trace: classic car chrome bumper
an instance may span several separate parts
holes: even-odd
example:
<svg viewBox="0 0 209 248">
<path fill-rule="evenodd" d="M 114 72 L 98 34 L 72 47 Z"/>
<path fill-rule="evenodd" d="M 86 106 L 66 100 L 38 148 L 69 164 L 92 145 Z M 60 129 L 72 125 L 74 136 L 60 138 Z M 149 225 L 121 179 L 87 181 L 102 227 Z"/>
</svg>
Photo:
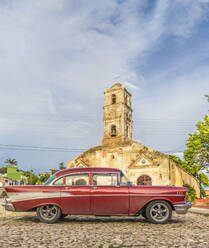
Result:
<svg viewBox="0 0 209 248">
<path fill-rule="evenodd" d="M 15 211 L 15 209 L 12 203 L 7 201 L 6 198 L 5 200 L 2 204 L 2 206 L 6 209 L 4 210 L 11 211 Z"/>
<path fill-rule="evenodd" d="M 177 214 L 186 214 L 186 212 L 187 212 L 190 207 L 191 209 L 191 201 L 186 201 L 185 204 L 178 204 L 174 205 L 175 210 Z"/>
</svg>

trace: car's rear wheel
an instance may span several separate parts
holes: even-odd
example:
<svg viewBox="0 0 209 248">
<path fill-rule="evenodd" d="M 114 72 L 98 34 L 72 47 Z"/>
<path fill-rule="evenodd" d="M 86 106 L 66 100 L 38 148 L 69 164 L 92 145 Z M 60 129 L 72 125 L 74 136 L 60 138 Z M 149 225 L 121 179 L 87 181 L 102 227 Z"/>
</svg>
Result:
<svg viewBox="0 0 209 248">
<path fill-rule="evenodd" d="M 145 215 L 146 215 L 148 220 L 153 223 L 158 224 L 165 224 L 171 219 L 172 213 L 172 209 L 169 203 L 165 201 L 161 200 L 155 200 L 157 201 L 150 202 L 146 208 Z"/>
<path fill-rule="evenodd" d="M 44 205 L 37 208 L 37 215 L 40 221 L 50 224 L 51 224 L 57 221 L 61 216 L 61 210 L 58 206 L 50 204 L 46 205 Z"/>
</svg>

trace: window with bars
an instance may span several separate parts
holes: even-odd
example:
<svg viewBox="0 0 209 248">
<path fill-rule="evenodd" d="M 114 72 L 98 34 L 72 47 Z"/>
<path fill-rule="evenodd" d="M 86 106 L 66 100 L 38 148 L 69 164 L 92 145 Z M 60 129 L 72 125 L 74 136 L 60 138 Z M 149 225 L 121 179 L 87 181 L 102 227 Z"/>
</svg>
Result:
<svg viewBox="0 0 209 248">
<path fill-rule="evenodd" d="M 137 180 L 137 185 L 152 185 L 152 180 L 150 176 L 146 175 L 144 175 L 140 176 Z"/>
</svg>

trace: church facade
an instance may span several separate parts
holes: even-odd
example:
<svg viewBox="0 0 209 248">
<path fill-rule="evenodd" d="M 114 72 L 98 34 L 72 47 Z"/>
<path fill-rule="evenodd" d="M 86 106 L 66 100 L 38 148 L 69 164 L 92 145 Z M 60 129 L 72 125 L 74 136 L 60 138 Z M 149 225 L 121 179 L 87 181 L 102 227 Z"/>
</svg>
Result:
<svg viewBox="0 0 209 248">
<path fill-rule="evenodd" d="M 171 160 L 168 155 L 162 153 L 137 142 L 132 139 L 132 122 L 133 124 L 131 101 L 131 95 L 124 86 L 119 83 L 116 83 L 109 89 L 104 92 L 105 97 L 103 111 L 104 109 L 104 115 L 103 119 L 104 127 L 104 134 L 101 146 L 93 147 L 75 158 L 68 162 L 67 168 L 80 167 L 102 167 L 117 168 L 121 169 L 134 184 L 139 185 L 169 185 L 182 186 L 185 184 L 189 184 L 195 189 L 198 197 L 200 192 L 198 182 L 195 178 L 184 170 L 177 164 Z"/>
</svg>

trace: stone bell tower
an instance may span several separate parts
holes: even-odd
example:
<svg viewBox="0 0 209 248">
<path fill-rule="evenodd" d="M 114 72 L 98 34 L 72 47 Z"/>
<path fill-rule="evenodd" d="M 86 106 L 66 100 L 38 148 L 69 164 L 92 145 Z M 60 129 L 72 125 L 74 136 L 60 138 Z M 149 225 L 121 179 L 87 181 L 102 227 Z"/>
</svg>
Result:
<svg viewBox="0 0 209 248">
<path fill-rule="evenodd" d="M 105 97 L 104 102 L 104 115 L 103 119 L 104 127 L 104 135 L 102 143 L 104 145 L 111 145 L 122 143 L 132 139 L 132 122 L 133 124 L 132 115 L 133 111 L 131 107 L 131 95 L 126 89 L 123 85 L 118 82 L 109 89 L 104 92 Z"/>
</svg>

